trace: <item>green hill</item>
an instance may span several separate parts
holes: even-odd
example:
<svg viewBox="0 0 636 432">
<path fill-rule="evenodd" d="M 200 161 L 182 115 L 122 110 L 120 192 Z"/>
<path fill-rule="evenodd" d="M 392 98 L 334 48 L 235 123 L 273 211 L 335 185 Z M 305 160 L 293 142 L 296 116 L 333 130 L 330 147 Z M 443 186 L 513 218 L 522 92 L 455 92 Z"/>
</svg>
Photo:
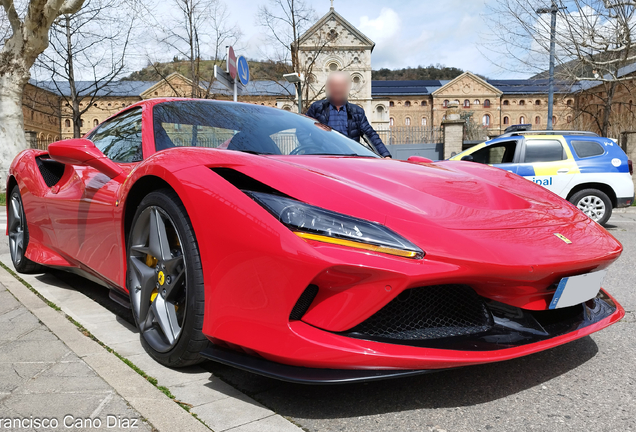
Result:
<svg viewBox="0 0 636 432">
<path fill-rule="evenodd" d="M 386 68 L 372 71 L 372 80 L 449 80 L 461 75 L 464 71 L 458 68 L 439 65 L 422 66 L 391 70 Z M 178 72 L 187 77 L 191 77 L 189 62 L 176 59 L 171 62 L 150 64 L 139 71 L 134 72 L 123 80 L 151 81 L 157 81 L 173 72 Z M 256 80 L 262 80 L 281 79 L 283 74 L 290 72 L 290 66 L 284 63 L 265 61 L 249 60 L 251 79 Z M 211 60 L 202 60 L 199 65 L 201 80 L 208 80 L 212 77 L 215 63 L 224 68 L 225 62 L 218 62 Z"/>
</svg>

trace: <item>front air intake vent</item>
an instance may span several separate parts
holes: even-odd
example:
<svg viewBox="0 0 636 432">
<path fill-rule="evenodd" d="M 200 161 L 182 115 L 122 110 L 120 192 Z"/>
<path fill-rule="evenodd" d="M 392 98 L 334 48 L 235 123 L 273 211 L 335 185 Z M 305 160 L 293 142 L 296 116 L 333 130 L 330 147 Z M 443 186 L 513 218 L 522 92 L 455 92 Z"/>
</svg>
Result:
<svg viewBox="0 0 636 432">
<path fill-rule="evenodd" d="M 492 318 L 482 298 L 478 296 L 474 290 L 468 286 L 462 285 L 439 285 L 410 289 L 404 291 L 384 307 L 359 325 L 344 333 L 348 336 L 364 339 L 381 340 L 392 343 L 400 343 L 400 341 L 411 341 L 435 339 L 480 333 L 488 330 L 493 326 Z"/>
<path fill-rule="evenodd" d="M 309 285 L 301 295 L 291 312 L 290 317 L 290 321 L 303 319 L 302 318 L 309 308 L 318 293 L 319 289 L 317 285 Z"/>
</svg>

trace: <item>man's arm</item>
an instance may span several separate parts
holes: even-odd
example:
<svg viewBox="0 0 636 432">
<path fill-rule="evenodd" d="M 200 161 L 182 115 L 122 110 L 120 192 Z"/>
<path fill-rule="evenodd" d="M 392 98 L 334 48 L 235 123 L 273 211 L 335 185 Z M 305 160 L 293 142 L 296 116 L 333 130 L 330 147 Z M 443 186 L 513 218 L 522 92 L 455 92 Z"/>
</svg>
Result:
<svg viewBox="0 0 636 432">
<path fill-rule="evenodd" d="M 377 133 L 369 123 L 365 114 L 363 112 L 360 126 L 362 134 L 367 135 L 367 136 L 380 155 L 383 157 L 391 157 L 390 153 L 386 147 Z"/>
</svg>

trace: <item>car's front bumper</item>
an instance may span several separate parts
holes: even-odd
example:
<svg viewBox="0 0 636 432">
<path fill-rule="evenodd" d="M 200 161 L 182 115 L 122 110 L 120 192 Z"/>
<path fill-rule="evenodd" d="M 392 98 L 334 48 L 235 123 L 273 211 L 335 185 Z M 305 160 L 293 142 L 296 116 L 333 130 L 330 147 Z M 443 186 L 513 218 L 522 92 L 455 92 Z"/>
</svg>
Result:
<svg viewBox="0 0 636 432">
<path fill-rule="evenodd" d="M 247 350 L 240 353 L 232 353 L 218 346 L 203 355 L 214 360 L 250 371 L 279 379 L 303 383 L 339 383 L 392 378 L 463 366 L 501 361 L 524 356 L 570 342 L 600 330 L 622 319 L 625 311 L 607 292 L 601 290 L 596 298 L 566 310 L 528 311 L 494 302 L 485 301 L 493 320 L 489 329 L 478 333 L 417 341 L 379 340 L 364 339 L 362 335 L 333 333 L 318 329 L 301 321 L 290 322 L 290 329 L 294 336 L 285 355 L 273 355 L 263 352 Z"/>
</svg>

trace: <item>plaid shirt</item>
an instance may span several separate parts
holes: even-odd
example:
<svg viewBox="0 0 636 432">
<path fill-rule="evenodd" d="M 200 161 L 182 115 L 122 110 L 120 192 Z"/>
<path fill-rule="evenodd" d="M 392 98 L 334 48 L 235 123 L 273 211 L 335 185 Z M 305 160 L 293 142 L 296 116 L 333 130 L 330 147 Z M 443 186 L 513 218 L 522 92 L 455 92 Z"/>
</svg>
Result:
<svg viewBox="0 0 636 432">
<path fill-rule="evenodd" d="M 330 113 L 329 114 L 328 126 L 344 135 L 344 136 L 348 136 L 348 119 L 347 115 L 346 106 L 342 106 L 339 110 L 331 104 L 329 104 Z"/>
</svg>

